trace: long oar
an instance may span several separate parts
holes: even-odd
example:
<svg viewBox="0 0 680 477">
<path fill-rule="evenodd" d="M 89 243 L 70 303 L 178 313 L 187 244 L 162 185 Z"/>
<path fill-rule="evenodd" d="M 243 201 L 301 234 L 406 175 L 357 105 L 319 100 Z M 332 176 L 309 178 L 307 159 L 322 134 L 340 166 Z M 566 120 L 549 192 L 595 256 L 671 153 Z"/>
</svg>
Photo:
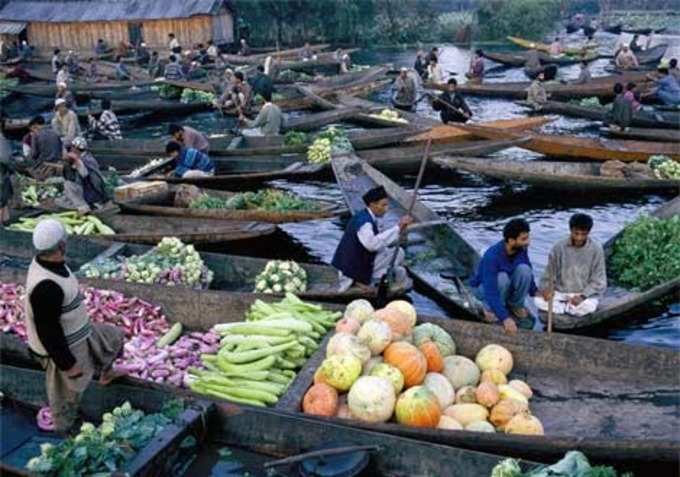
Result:
<svg viewBox="0 0 680 477">
<path fill-rule="evenodd" d="M 387 302 L 387 298 L 389 285 L 388 281 L 393 274 L 399 250 L 405 235 L 400 233 L 399 238 L 397 243 L 386 274 L 382 277 L 378 287 L 378 291 L 376 300 L 379 307 L 383 307 Z M 418 193 L 426 167 L 427 162 L 431 150 L 432 140 L 430 137 L 426 144 L 412 197 L 406 215 L 410 215 L 411 214 L 416 202 Z"/>
</svg>

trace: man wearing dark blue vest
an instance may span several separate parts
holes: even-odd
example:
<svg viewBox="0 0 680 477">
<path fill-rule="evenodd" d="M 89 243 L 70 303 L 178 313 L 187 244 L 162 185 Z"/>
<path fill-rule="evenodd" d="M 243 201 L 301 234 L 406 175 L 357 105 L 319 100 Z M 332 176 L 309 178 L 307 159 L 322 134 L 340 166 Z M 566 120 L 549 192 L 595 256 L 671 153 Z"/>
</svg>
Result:
<svg viewBox="0 0 680 477">
<path fill-rule="evenodd" d="M 340 272 L 341 284 L 341 292 L 355 285 L 361 287 L 369 287 L 377 283 L 387 273 L 394 250 L 389 246 L 396 242 L 400 233 L 414 220 L 409 216 L 402 217 L 397 225 L 380 232 L 377 221 L 380 217 L 384 216 L 387 211 L 389 203 L 385 188 L 377 187 L 368 191 L 363 197 L 367 208 L 353 216 L 344 232 L 331 263 Z M 400 249 L 395 264 L 395 284 L 401 284 L 410 281 L 403 266 L 404 252 Z"/>
</svg>

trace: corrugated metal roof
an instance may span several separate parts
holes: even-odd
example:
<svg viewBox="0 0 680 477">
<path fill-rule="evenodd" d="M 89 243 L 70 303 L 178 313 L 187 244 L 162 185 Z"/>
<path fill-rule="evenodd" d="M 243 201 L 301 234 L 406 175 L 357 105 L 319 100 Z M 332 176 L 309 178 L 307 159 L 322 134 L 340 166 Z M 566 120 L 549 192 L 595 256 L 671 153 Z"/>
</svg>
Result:
<svg viewBox="0 0 680 477">
<path fill-rule="evenodd" d="M 20 22 L 4 22 L 0 21 L 0 34 L 13 35 L 17 35 L 21 33 L 26 27 L 26 23 Z"/>
<path fill-rule="evenodd" d="M 225 0 L 122 0 L 118 1 L 72 2 L 46 2 L 30 1 L 26 2 L 10 1 L 0 12 L 0 21 L 47 22 L 78 22 L 101 21 L 141 20 L 180 18 L 216 13 L 222 5 L 229 7 L 229 2 Z"/>
</svg>

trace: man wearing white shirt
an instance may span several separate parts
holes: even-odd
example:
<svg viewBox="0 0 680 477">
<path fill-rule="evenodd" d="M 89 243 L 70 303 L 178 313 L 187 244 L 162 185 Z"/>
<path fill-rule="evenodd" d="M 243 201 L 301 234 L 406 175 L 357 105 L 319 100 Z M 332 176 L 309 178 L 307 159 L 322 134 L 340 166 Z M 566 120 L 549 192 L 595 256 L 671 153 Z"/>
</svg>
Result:
<svg viewBox="0 0 680 477">
<path fill-rule="evenodd" d="M 168 35 L 169 41 L 169 50 L 173 53 L 177 53 L 178 51 L 176 50 L 181 50 L 181 47 L 179 42 L 175 36 L 173 32 Z"/>
<path fill-rule="evenodd" d="M 394 250 L 391 246 L 398 240 L 399 235 L 413 220 L 409 215 L 401 218 L 398 224 L 380 232 L 378 225 L 378 219 L 384 216 L 387 211 L 389 203 L 385 188 L 377 187 L 368 191 L 363 197 L 367 208 L 353 216 L 349 223 L 337 248 L 331 263 L 340 272 L 340 291 L 345 291 L 353 285 L 367 287 L 377 284 L 388 271 Z M 397 284 L 409 281 L 403 265 L 404 259 L 404 251 L 399 250 L 395 264 L 395 280 Z"/>
</svg>

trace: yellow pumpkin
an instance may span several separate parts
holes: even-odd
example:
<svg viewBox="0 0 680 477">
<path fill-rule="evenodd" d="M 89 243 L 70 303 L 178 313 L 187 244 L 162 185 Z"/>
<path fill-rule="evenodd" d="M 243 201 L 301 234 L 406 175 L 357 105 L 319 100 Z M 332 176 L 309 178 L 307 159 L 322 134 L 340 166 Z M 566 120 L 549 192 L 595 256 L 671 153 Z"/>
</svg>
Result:
<svg viewBox="0 0 680 477">
<path fill-rule="evenodd" d="M 424 386 L 416 386 L 407 390 L 398 398 L 395 409 L 395 414 L 397 421 L 401 424 L 418 427 L 436 428 L 439 423 L 441 416 L 441 411 L 438 399 L 433 392 Z"/>
</svg>

